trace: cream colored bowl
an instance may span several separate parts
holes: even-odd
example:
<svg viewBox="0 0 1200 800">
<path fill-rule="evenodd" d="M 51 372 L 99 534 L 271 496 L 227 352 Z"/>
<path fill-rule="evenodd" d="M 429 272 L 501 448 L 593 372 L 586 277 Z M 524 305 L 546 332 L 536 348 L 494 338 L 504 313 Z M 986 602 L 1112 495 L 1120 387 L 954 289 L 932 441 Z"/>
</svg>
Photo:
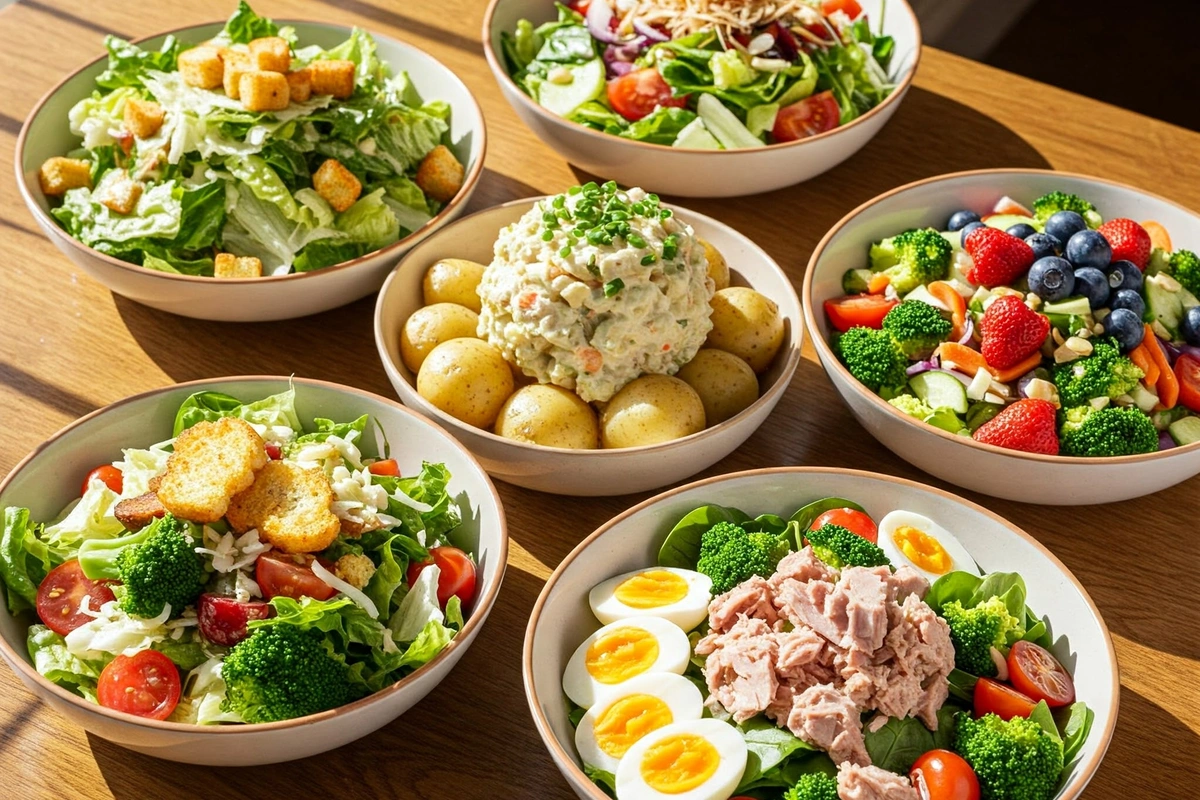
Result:
<svg viewBox="0 0 1200 800">
<path fill-rule="evenodd" d="M 468 89 L 450 69 L 412 45 L 372 33 L 377 43 L 377 55 L 395 73 L 406 70 L 424 99 L 446 101 L 452 109 L 449 138 L 466 171 L 463 188 L 432 220 L 405 238 L 362 257 L 313 272 L 245 279 L 226 279 L 166 273 L 141 267 L 96 251 L 68 235 L 49 214 L 50 205 L 39 187 L 37 170 L 48 157 L 61 156 L 78 147 L 80 140 L 69 132 L 67 110 L 95 89 L 94 79 L 106 67 L 106 56 L 75 71 L 43 96 L 22 126 L 15 153 L 16 182 L 31 214 L 51 241 L 80 269 L 116 293 L 151 307 L 189 317 L 219 321 L 268 321 L 305 316 L 341 306 L 376 291 L 396 259 L 417 242 L 461 214 L 474 191 L 483 167 L 487 136 L 481 110 Z M 331 47 L 347 39 L 351 28 L 318 22 L 290 21 L 302 43 Z M 223 28 L 223 21 L 170 31 L 182 41 L 192 43 L 209 39 Z M 158 47 L 166 33 L 139 41 L 143 47 Z"/>
<path fill-rule="evenodd" d="M 216 767 L 267 764 L 302 758 L 330 750 L 371 733 L 400 716 L 444 679 L 475 639 L 496 599 L 506 566 L 508 539 L 503 508 L 490 480 L 469 453 L 446 432 L 393 401 L 347 386 L 293 378 L 299 418 L 310 421 L 317 416 L 346 421 L 368 413 L 375 423 L 365 440 L 365 453 L 382 452 L 382 442 L 390 442 L 402 474 L 416 474 L 423 460 L 445 462 L 452 475 L 450 491 L 462 511 L 463 523 L 455 535 L 457 544 L 477 555 L 478 594 L 463 629 L 434 660 L 388 688 L 340 708 L 292 720 L 265 724 L 204 726 L 140 719 L 92 704 L 39 676 L 28 659 L 25 640 L 32 617 L 15 618 L 0 608 L 0 655 L 30 691 L 75 724 L 118 745 L 161 758 Z M 284 391 L 290 382 L 286 377 L 230 377 L 175 385 L 133 396 L 85 416 L 58 432 L 19 463 L 0 484 L 0 507 L 28 507 L 34 520 L 52 519 L 78 492 L 80 477 L 97 464 L 111 462 L 124 447 L 143 446 L 170 438 L 177 407 L 192 392 L 214 389 L 248 401 Z"/>
<path fill-rule="evenodd" d="M 566 698 L 562 694 L 562 677 L 567 661 L 580 643 L 600 626 L 588 607 L 588 590 L 605 579 L 654 564 L 662 541 L 681 516 L 704 504 L 733 506 L 753 515 L 771 513 L 787 516 L 808 502 L 833 495 L 856 501 L 876 520 L 894 508 L 926 515 L 953 533 L 985 571 L 1018 571 L 1026 580 L 1029 606 L 1051 623 L 1054 655 L 1073 673 L 1077 696 L 1095 712 L 1094 725 L 1055 800 L 1071 800 L 1079 796 L 1098 768 L 1112 737 L 1117 717 L 1120 686 L 1115 652 L 1106 626 L 1091 598 L 1072 573 L 1048 550 L 1019 528 L 981 507 L 934 488 L 893 477 L 852 470 L 787 467 L 736 473 L 700 481 L 663 493 L 632 508 L 597 529 L 564 559 L 541 591 L 525 633 L 522 676 L 533 719 L 552 758 L 576 794 L 586 800 L 603 800 L 606 796 L 585 776 L 575 747 Z"/>
<path fill-rule="evenodd" d="M 553 493 L 580 496 L 619 495 L 661 487 L 699 472 L 733 451 L 761 425 L 782 396 L 797 367 L 802 339 L 799 300 L 786 274 L 761 248 L 733 229 L 709 217 L 676 207 L 677 214 L 722 253 L 730 266 L 733 285 L 750 286 L 776 302 L 785 321 L 784 342 L 771 367 L 759 377 L 760 398 L 735 417 L 687 437 L 651 446 L 604 450 L 568 450 L 518 442 L 463 423 L 433 406 L 416 392 L 414 375 L 402 362 L 399 351 L 400 332 L 407 318 L 422 305 L 422 279 L 427 268 L 441 258 L 459 257 L 489 264 L 498 232 L 521 217 L 539 198 L 529 198 L 490 208 L 460 220 L 411 250 L 385 282 L 376 306 L 374 337 L 385 371 L 403 402 L 447 428 L 474 454 L 493 477 L 525 487 Z"/>
<path fill-rule="evenodd" d="M 484 16 L 482 39 L 488 63 L 502 92 L 524 124 L 558 154 L 585 171 L 630 186 L 682 197 L 726 197 L 763 193 L 802 182 L 833 168 L 857 152 L 885 125 L 900 104 L 912 82 L 921 54 L 921 34 L 917 18 L 906 0 L 861 0 L 875 31 L 882 13 L 883 31 L 896 39 L 891 73 L 897 77 L 897 88 L 877 107 L 849 123 L 819 135 L 789 143 L 720 151 L 651 144 L 602 133 L 565 119 L 543 108 L 517 85 L 507 73 L 501 43 L 501 32 L 513 32 L 519 19 L 530 19 L 535 26 L 556 18 L 556 8 L 551 0 L 492 0 Z"/>
</svg>

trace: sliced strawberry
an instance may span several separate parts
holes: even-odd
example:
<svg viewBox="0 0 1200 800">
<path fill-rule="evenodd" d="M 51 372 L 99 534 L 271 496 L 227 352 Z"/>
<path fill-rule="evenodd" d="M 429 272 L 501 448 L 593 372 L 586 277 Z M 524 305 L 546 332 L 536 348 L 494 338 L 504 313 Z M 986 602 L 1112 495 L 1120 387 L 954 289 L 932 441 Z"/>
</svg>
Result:
<svg viewBox="0 0 1200 800">
<path fill-rule="evenodd" d="M 966 238 L 964 247 L 974 262 L 966 277 L 973 283 L 989 288 L 1012 283 L 1029 269 L 1034 260 L 1033 250 L 1021 239 L 998 229 L 985 226 L 973 230 Z"/>
<path fill-rule="evenodd" d="M 989 305 L 980 322 L 981 350 L 988 365 L 998 370 L 1003 370 L 1018 364 L 1040 348 L 1049 333 L 1050 323 L 1047 317 L 1032 310 L 1017 296 L 1006 295 L 998 298 Z"/>
<path fill-rule="evenodd" d="M 1026 398 L 1013 403 L 975 431 L 973 437 L 976 441 L 1010 449 L 1056 456 L 1060 450 L 1056 426 L 1056 407 L 1047 400 Z"/>
<path fill-rule="evenodd" d="M 1112 261 L 1128 260 L 1144 271 L 1148 263 L 1152 248 L 1151 236 L 1143 226 L 1129 218 L 1115 218 L 1104 223 L 1097 229 L 1112 246 Z"/>
</svg>

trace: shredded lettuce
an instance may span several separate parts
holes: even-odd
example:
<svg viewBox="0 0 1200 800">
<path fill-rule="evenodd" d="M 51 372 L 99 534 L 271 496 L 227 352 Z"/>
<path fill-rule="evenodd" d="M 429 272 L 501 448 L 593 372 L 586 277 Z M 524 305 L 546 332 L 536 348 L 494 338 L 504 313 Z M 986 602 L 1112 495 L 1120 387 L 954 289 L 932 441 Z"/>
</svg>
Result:
<svg viewBox="0 0 1200 800">
<path fill-rule="evenodd" d="M 115 506 L 121 497 L 98 479 L 94 479 L 83 496 L 70 506 L 61 519 L 45 527 L 40 538 L 51 546 L 60 550 L 75 550 L 83 540 L 97 538 L 110 538 L 126 533 L 125 528 L 114 516 Z"/>
<path fill-rule="evenodd" d="M 50 681 L 95 703 L 97 682 L 101 672 L 112 656 L 88 660 L 73 654 L 69 651 L 63 637 L 41 624 L 30 625 L 27 636 L 27 649 L 36 671 Z"/>
</svg>

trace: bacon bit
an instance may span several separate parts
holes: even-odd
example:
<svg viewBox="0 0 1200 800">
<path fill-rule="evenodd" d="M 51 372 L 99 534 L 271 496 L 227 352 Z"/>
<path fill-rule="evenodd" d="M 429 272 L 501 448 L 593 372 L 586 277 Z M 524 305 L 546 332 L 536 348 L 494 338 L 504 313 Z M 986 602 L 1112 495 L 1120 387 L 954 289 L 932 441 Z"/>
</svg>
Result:
<svg viewBox="0 0 1200 800">
<path fill-rule="evenodd" d="M 133 134 L 123 130 L 120 134 L 115 137 L 117 144 L 123 152 L 125 156 L 129 156 L 131 152 L 135 142 Z"/>
<path fill-rule="evenodd" d="M 520 308 L 527 310 L 533 307 L 536 302 L 538 296 L 536 292 L 531 291 L 521 295 L 518 301 L 518 304 Z"/>
<path fill-rule="evenodd" d="M 601 369 L 603 360 L 602 355 L 597 349 L 590 347 L 581 347 L 576 350 L 576 354 L 582 362 L 585 372 L 590 373 L 595 373 Z"/>
<path fill-rule="evenodd" d="M 662 346 L 662 351 L 665 352 L 670 351 L 671 347 L 669 343 L 664 343 Z"/>
</svg>

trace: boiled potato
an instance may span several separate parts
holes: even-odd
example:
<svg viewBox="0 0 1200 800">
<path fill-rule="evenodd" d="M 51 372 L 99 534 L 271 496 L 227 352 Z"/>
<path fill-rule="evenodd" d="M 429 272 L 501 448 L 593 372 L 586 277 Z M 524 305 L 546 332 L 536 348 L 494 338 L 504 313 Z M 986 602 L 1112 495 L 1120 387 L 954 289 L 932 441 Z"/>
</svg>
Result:
<svg viewBox="0 0 1200 800">
<path fill-rule="evenodd" d="M 757 376 L 744 359 L 722 350 L 706 348 L 698 351 L 693 359 L 679 370 L 677 376 L 695 390 L 703 404 L 707 425 L 712 426 L 731 418 L 755 402 L 760 394 Z"/>
<path fill-rule="evenodd" d="M 532 384 L 519 389 L 510 396 L 500 411 L 494 427 L 495 433 L 506 438 L 551 447 L 575 449 L 593 449 L 599 447 L 599 426 L 596 414 L 592 407 L 573 392 L 558 386 L 546 384 Z"/>
<path fill-rule="evenodd" d="M 698 239 L 704 250 L 708 265 L 708 274 L 714 281 L 716 290 L 720 290 L 728 287 L 730 283 L 730 274 L 728 265 L 722 254 L 710 243 L 703 239 Z"/>
<path fill-rule="evenodd" d="M 601 415 L 600 421 L 602 447 L 617 448 L 651 445 L 683 437 L 703 430 L 705 426 L 704 406 L 698 394 L 686 383 L 678 378 L 659 374 L 651 374 L 634 379 L 611 398 Z"/>
<path fill-rule="evenodd" d="M 485 269 L 484 265 L 465 259 L 450 258 L 441 260 L 433 264 L 427 271 L 423 280 L 423 295 L 425 305 L 447 302 L 462 305 L 477 313 L 481 312 L 481 302 L 477 290 Z"/>
<path fill-rule="evenodd" d="M 749 287 L 729 287 L 717 291 L 711 301 L 713 326 L 704 346 L 727 351 L 745 360 L 757 374 L 768 368 L 783 343 L 784 321 L 775 302 Z"/>
<path fill-rule="evenodd" d="M 436 303 L 419 309 L 406 320 L 401 332 L 400 349 L 402 361 L 413 373 L 417 372 L 428 354 L 440 343 L 457 338 L 477 338 L 478 313 L 455 303 Z"/>
<path fill-rule="evenodd" d="M 417 390 L 420 395 L 440 410 L 468 424 L 483 428 L 490 428 L 504 403 L 513 392 L 513 377 L 507 362 L 496 348 L 479 339 L 457 338 L 438 344 L 426 357 L 417 375 Z"/>
</svg>

